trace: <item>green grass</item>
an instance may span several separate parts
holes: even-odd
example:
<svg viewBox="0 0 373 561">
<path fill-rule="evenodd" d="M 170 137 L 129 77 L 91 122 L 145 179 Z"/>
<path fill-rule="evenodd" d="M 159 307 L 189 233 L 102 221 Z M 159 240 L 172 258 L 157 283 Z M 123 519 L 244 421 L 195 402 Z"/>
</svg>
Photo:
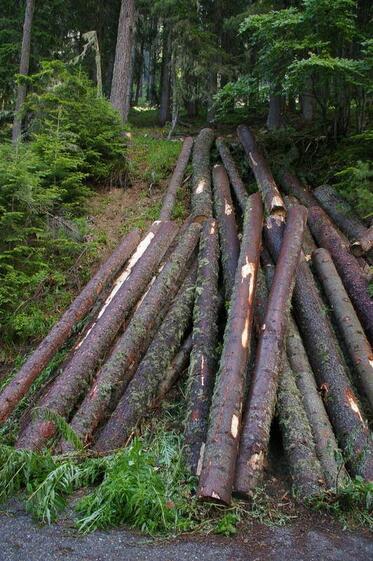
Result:
<svg viewBox="0 0 373 561">
<path fill-rule="evenodd" d="M 182 145 L 180 141 L 171 141 L 160 138 L 156 138 L 147 133 L 143 133 L 133 132 L 129 147 L 130 175 L 136 179 L 143 180 L 153 185 L 157 185 L 162 180 L 167 178 L 172 171 L 181 150 Z"/>
</svg>

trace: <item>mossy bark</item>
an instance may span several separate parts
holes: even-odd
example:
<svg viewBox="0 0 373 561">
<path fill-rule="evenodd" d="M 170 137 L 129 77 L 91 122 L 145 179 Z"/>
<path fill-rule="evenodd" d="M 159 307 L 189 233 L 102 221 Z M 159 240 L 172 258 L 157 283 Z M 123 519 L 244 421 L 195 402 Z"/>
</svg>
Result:
<svg viewBox="0 0 373 561">
<path fill-rule="evenodd" d="M 260 254 L 263 213 L 260 194 L 256 193 L 249 197 L 246 207 L 242 241 L 240 254 L 224 337 L 224 342 L 219 371 L 213 395 L 207 440 L 203 460 L 198 492 L 199 499 L 218 501 L 226 504 L 230 504 L 240 430 L 245 380 L 251 337 L 256 281 Z"/>
<path fill-rule="evenodd" d="M 60 319 L 27 360 L 19 371 L 3 391 L 0 396 L 0 422 L 5 422 L 19 401 L 27 392 L 36 378 L 47 365 L 51 359 L 72 334 L 74 327 L 89 311 L 105 288 L 114 278 L 133 252 L 140 241 L 140 230 L 134 230 L 125 237 L 117 248 L 99 269 L 79 295 L 72 303 Z"/>
<path fill-rule="evenodd" d="M 354 255 L 358 257 L 363 256 L 372 252 L 373 244 L 373 225 L 369 229 L 351 244 L 351 249 Z"/>
<path fill-rule="evenodd" d="M 135 372 L 154 335 L 161 324 L 187 272 L 190 262 L 199 239 L 201 226 L 193 223 L 145 295 L 140 305 L 133 316 L 125 332 L 118 340 L 109 358 L 100 370 L 82 404 L 71 422 L 71 426 L 81 437 L 84 441 L 89 442 L 95 430 L 112 412 Z"/>
<path fill-rule="evenodd" d="M 344 285 L 350 297 L 369 340 L 372 345 L 373 341 L 373 300 L 369 297 L 368 290 L 368 279 L 366 274 L 362 269 L 358 261 L 351 253 L 347 243 L 344 238 L 335 227 L 327 215 L 318 204 L 316 199 L 307 187 L 303 186 L 297 177 L 289 172 L 285 172 L 280 175 L 281 185 L 287 193 L 295 196 L 309 207 L 308 222 L 311 231 L 319 246 L 329 251 L 333 259 L 335 265 Z"/>
<path fill-rule="evenodd" d="M 224 168 L 221 164 L 213 167 L 213 186 L 215 214 L 217 219 L 219 234 L 225 296 L 226 301 L 229 302 L 232 293 L 240 249 L 234 208 L 230 192 L 229 180 Z"/>
<path fill-rule="evenodd" d="M 174 171 L 170 180 L 168 186 L 164 199 L 160 214 L 160 220 L 170 220 L 171 218 L 172 212 L 175 205 L 177 191 L 180 187 L 182 183 L 186 168 L 188 164 L 192 150 L 193 144 L 193 137 L 186 137 L 183 143 L 183 146 L 175 167 Z"/>
<path fill-rule="evenodd" d="M 316 453 L 321 465 L 327 487 L 332 490 L 336 490 L 339 485 L 346 484 L 349 480 L 335 436 L 320 395 L 317 388 L 313 372 L 308 360 L 299 331 L 293 319 L 290 318 L 286 340 L 287 358 L 297 386 L 313 437 Z M 268 281 L 271 282 L 275 269 L 271 258 L 262 254 L 263 263 Z M 294 422 L 295 428 L 298 422 Z"/>
<path fill-rule="evenodd" d="M 247 191 L 239 174 L 235 163 L 227 146 L 222 138 L 218 138 L 216 141 L 216 145 L 218 149 L 221 159 L 227 172 L 236 198 L 240 206 L 242 211 L 244 211 L 248 199 L 248 195 Z"/>
<path fill-rule="evenodd" d="M 257 351 L 255 366 L 242 426 L 242 431 L 236 468 L 235 487 L 235 492 L 241 496 L 249 497 L 262 478 L 264 465 L 267 457 L 270 429 L 274 413 L 279 376 L 281 372 L 287 325 L 289 317 L 290 305 L 303 238 L 303 234 L 307 218 L 307 210 L 301 206 L 290 208 L 288 213 L 287 222 L 271 290 L 269 295 L 268 304 Z"/>
<path fill-rule="evenodd" d="M 351 241 L 355 240 L 365 233 L 367 229 L 355 214 L 350 206 L 337 192 L 331 185 L 322 185 L 314 189 L 313 193 L 316 199 L 321 206 L 340 229 L 348 238 Z"/>
<path fill-rule="evenodd" d="M 192 161 L 193 175 L 192 184 L 191 213 L 195 220 L 201 220 L 212 217 L 212 197 L 211 182 L 210 159 L 210 152 L 212 144 L 214 140 L 214 132 L 211 128 L 206 128 L 201 130 L 194 143 Z"/>
<path fill-rule="evenodd" d="M 96 323 L 94 327 L 88 334 L 73 355 L 69 363 L 39 403 L 41 407 L 48 409 L 64 417 L 68 417 L 88 389 L 95 371 L 109 349 L 124 322 L 146 288 L 177 232 L 177 227 L 171 222 L 157 222 L 152 227 L 139 246 L 142 255 L 135 264 L 128 277 Z M 18 448 L 41 449 L 54 433 L 54 424 L 48 421 L 37 420 L 30 423 L 16 443 Z"/>
<path fill-rule="evenodd" d="M 309 360 L 316 377 L 319 388 L 323 391 L 325 406 L 335 431 L 339 444 L 344 452 L 345 460 L 352 475 L 359 475 L 368 480 L 373 479 L 373 454 L 368 427 L 348 378 L 344 363 L 341 358 L 337 340 L 331 326 L 313 276 L 303 255 L 298 267 L 293 299 L 294 312 L 303 340 Z M 283 230 L 282 225 L 272 222 L 271 227 L 263 229 L 266 243 L 274 260 L 278 258 L 281 246 Z"/>
<path fill-rule="evenodd" d="M 341 239 L 338 233 L 329 219 L 321 208 L 313 207 L 309 211 L 309 222 L 312 233 L 317 240 L 319 246 L 329 251 L 332 257 L 336 268 L 342 280 L 344 286 L 351 300 L 364 329 L 371 344 L 373 343 L 373 301 L 370 297 L 368 291 L 368 279 L 361 269 L 356 259 L 350 252 Z"/>
<path fill-rule="evenodd" d="M 263 198 L 265 207 L 268 214 L 278 214 L 284 216 L 286 212 L 284 202 L 279 191 L 269 166 L 266 160 L 256 144 L 255 137 L 248 127 L 244 125 L 240 125 L 237 130 L 238 137 L 243 147 Z"/>
<path fill-rule="evenodd" d="M 180 365 L 177 369 L 172 362 L 177 356 L 177 352 L 184 337 L 191 324 L 195 288 L 196 268 L 194 267 L 187 277 L 160 327 L 133 377 L 113 413 L 99 435 L 94 448 L 100 452 L 112 450 L 121 446 L 128 440 L 139 422 L 169 390 L 175 381 L 175 377 L 180 373 Z M 182 358 L 181 365 L 185 364 L 186 359 Z M 176 363 L 180 364 L 180 357 Z"/>
<path fill-rule="evenodd" d="M 314 252 L 312 259 L 315 269 L 328 299 L 332 307 L 332 311 L 336 321 L 338 329 L 342 336 L 351 361 L 359 379 L 359 386 L 365 394 L 373 411 L 373 354 L 372 349 L 365 335 L 361 325 L 336 269 L 329 253 L 324 249 L 319 249 Z"/>
<path fill-rule="evenodd" d="M 185 452 L 187 464 L 193 473 L 198 473 L 201 455 L 206 439 L 209 412 L 216 371 L 216 349 L 218 333 L 218 320 L 219 298 L 218 288 L 219 266 L 219 250 L 217 222 L 213 219 L 205 221 L 202 231 L 199 250 L 196 295 L 193 313 L 193 346 L 188 374 L 189 384 L 187 395 L 187 412 L 184 435 L 185 439 Z"/>
</svg>

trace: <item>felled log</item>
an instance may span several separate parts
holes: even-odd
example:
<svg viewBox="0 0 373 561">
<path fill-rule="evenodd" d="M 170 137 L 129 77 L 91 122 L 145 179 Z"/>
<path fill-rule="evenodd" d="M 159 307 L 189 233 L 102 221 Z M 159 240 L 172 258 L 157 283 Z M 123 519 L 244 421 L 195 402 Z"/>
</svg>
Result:
<svg viewBox="0 0 373 561">
<path fill-rule="evenodd" d="M 351 244 L 351 250 L 355 256 L 360 257 L 367 254 L 372 251 L 373 247 L 373 225 L 369 229 Z"/>
<path fill-rule="evenodd" d="M 222 138 L 218 138 L 216 141 L 216 145 L 218 149 L 221 159 L 228 174 L 234 193 L 242 211 L 244 211 L 248 198 L 248 193 L 239 174 L 235 163 L 227 146 Z"/>
<path fill-rule="evenodd" d="M 311 430 L 316 451 L 328 489 L 334 490 L 349 481 L 330 421 L 328 417 L 320 394 L 317 388 L 313 372 L 308 360 L 299 331 L 292 317 L 290 317 L 286 341 L 287 359 L 293 375 Z M 262 258 L 267 278 L 271 279 L 274 275 L 274 267 L 273 263 L 266 253 L 262 251 Z M 297 470 L 299 477 L 302 473 L 302 463 Z M 307 468 L 305 481 L 307 481 L 308 466 L 303 466 Z M 297 427 L 299 421 L 295 421 L 293 426 Z M 313 481 L 317 481 L 317 472 L 313 472 L 316 477 Z M 307 429 L 303 429 L 305 435 Z M 291 396 L 295 396 L 294 391 Z"/>
<path fill-rule="evenodd" d="M 140 230 L 134 230 L 125 237 L 117 248 L 99 269 L 79 295 L 72 303 L 60 319 L 27 360 L 19 371 L 3 391 L 0 396 L 0 422 L 5 422 L 17 404 L 27 392 L 36 378 L 47 365 L 52 357 L 62 346 L 71 335 L 75 326 L 88 312 L 104 289 L 106 285 L 110 283 L 135 249 L 140 240 Z"/>
<path fill-rule="evenodd" d="M 324 305 L 309 267 L 303 256 L 300 261 L 294 290 L 293 307 L 297 322 L 300 329 L 309 360 L 316 377 L 319 388 L 323 391 L 325 406 L 335 431 L 340 446 L 344 453 L 345 460 L 352 474 L 361 476 L 367 480 L 371 480 L 373 476 L 373 454 L 369 431 L 341 358 L 336 338 L 326 314 Z M 274 260 L 278 258 L 282 242 L 283 226 L 272 221 L 271 227 L 263 229 L 266 243 Z"/>
<path fill-rule="evenodd" d="M 277 400 L 277 411 L 282 434 L 283 444 L 288 461 L 293 481 L 293 491 L 299 497 L 303 498 L 312 496 L 320 491 L 323 480 L 323 475 L 317 455 L 309 421 L 302 401 L 302 397 L 295 381 L 295 375 L 289 363 L 285 352 L 283 359 L 283 364 L 280 376 Z M 256 294 L 255 315 L 255 322 L 260 332 L 264 323 L 268 299 L 268 291 L 263 273 L 260 269 Z M 274 265 L 270 269 L 265 267 L 268 284 L 272 283 L 274 272 Z"/>
<path fill-rule="evenodd" d="M 308 262 L 311 259 L 313 251 L 317 250 L 317 246 L 313 238 L 308 226 L 307 224 L 304 230 L 302 249 Z M 287 209 L 292 207 L 298 205 L 299 203 L 297 198 L 292 196 L 285 196 L 284 199 Z"/>
<path fill-rule="evenodd" d="M 147 292 L 124 333 L 118 340 L 109 358 L 99 371 L 89 392 L 71 422 L 71 427 L 85 442 L 89 442 L 93 433 L 101 422 L 112 412 L 135 372 L 154 335 L 161 324 L 188 270 L 189 263 L 198 242 L 201 228 L 199 224 L 192 224 L 187 232 Z"/>
<path fill-rule="evenodd" d="M 248 127 L 244 125 L 240 125 L 237 129 L 237 133 L 240 141 L 244 149 L 257 182 L 259 189 L 262 194 L 265 207 L 268 214 L 274 214 L 285 215 L 285 205 L 274 179 L 268 163 L 259 149 L 257 145 L 253 134 Z"/>
<path fill-rule="evenodd" d="M 313 194 L 321 206 L 345 235 L 352 241 L 357 239 L 365 233 L 367 229 L 358 217 L 354 213 L 352 209 L 345 199 L 343 199 L 333 187 L 329 185 L 322 185 L 313 190 Z"/>
<path fill-rule="evenodd" d="M 177 191 L 180 187 L 182 183 L 186 168 L 188 164 L 193 146 L 193 137 L 186 137 L 184 140 L 182 149 L 176 164 L 174 171 L 170 180 L 168 186 L 163 202 L 160 214 L 160 220 L 170 220 L 171 218 L 172 212 L 175 205 Z"/>
<path fill-rule="evenodd" d="M 370 297 L 368 291 L 368 279 L 360 267 L 355 258 L 344 245 L 330 220 L 321 208 L 313 207 L 309 209 L 309 222 L 312 233 L 317 240 L 320 247 L 328 250 L 332 257 L 333 261 L 352 302 L 369 340 L 372 345 L 373 342 L 373 301 Z"/>
<path fill-rule="evenodd" d="M 270 428 L 274 413 L 279 376 L 281 370 L 285 338 L 289 314 L 291 300 L 307 217 L 307 210 L 301 206 L 290 208 L 287 218 L 287 222 L 271 290 L 262 331 L 257 351 L 256 362 L 243 421 L 239 452 L 236 468 L 235 491 L 241 496 L 248 497 L 261 480 L 266 459 L 269 440 Z"/>
<path fill-rule="evenodd" d="M 128 440 L 138 424 L 148 411 L 154 407 L 173 385 L 175 378 L 180 372 L 180 357 L 177 369 L 172 362 L 188 329 L 191 325 L 196 274 L 196 268 L 194 267 L 185 280 L 158 331 L 155 336 L 138 368 L 110 418 L 100 433 L 95 445 L 94 449 L 101 452 L 115 449 L 120 447 Z M 185 365 L 185 351 L 181 363 Z"/>
<path fill-rule="evenodd" d="M 309 208 L 313 206 L 319 206 L 315 197 L 308 187 L 299 181 L 299 179 L 292 173 L 287 170 L 283 170 L 278 172 L 276 176 L 280 182 L 282 190 L 288 195 L 296 197 L 300 203 Z"/>
<path fill-rule="evenodd" d="M 122 325 L 133 307 L 141 296 L 177 232 L 177 226 L 170 222 L 156 222 L 151 228 L 138 248 L 138 259 L 129 275 L 94 326 L 77 349 L 66 367 L 42 399 L 38 406 L 52 411 L 64 417 L 68 417 L 89 387 L 92 377 L 100 362 L 109 349 Z M 41 449 L 47 441 L 55 432 L 54 424 L 49 421 L 36 420 L 31 423 L 20 436 L 16 444 L 18 448 Z"/>
<path fill-rule="evenodd" d="M 373 300 L 369 297 L 368 290 L 368 279 L 356 259 L 351 253 L 347 245 L 327 215 L 318 204 L 314 196 L 309 192 L 307 188 L 303 187 L 298 178 L 289 172 L 284 172 L 281 176 L 281 184 L 286 191 L 298 198 L 303 196 L 309 207 L 308 222 L 311 231 L 319 246 L 329 251 L 333 259 L 335 265 L 345 287 L 350 297 L 371 344 L 373 341 Z"/>
<path fill-rule="evenodd" d="M 201 220 L 212 217 L 212 196 L 211 183 L 210 160 L 210 152 L 212 144 L 214 140 L 214 132 L 211 128 L 206 128 L 201 130 L 194 142 L 192 161 L 193 174 L 192 183 L 191 213 L 195 220 Z"/>
<path fill-rule="evenodd" d="M 342 336 L 355 372 L 359 376 L 360 387 L 362 387 L 373 411 L 373 354 L 372 349 L 365 335 L 350 299 L 349 298 L 328 251 L 324 249 L 318 249 L 313 254 L 312 258 L 315 269 L 328 299 L 332 307 L 333 314 L 336 320 L 338 328 Z"/>
<path fill-rule="evenodd" d="M 195 303 L 193 313 L 193 346 L 188 374 L 189 384 L 187 395 L 187 412 L 184 435 L 185 445 L 185 453 L 187 464 L 193 473 L 199 473 L 201 452 L 204 448 L 207 434 L 208 418 L 215 378 L 216 368 L 216 350 L 218 331 L 218 318 L 219 298 L 218 287 L 219 265 L 219 248 L 217 226 L 216 220 L 205 220 L 201 236 L 198 260 L 198 272 Z"/>
<path fill-rule="evenodd" d="M 240 254 L 224 337 L 224 342 L 219 371 L 215 385 L 210 415 L 210 422 L 198 490 L 198 497 L 207 500 L 213 500 L 229 504 L 231 500 L 232 488 L 240 431 L 245 375 L 250 345 L 256 282 L 260 253 L 263 212 L 260 194 L 256 193 L 249 197 L 246 207 Z"/>
<path fill-rule="evenodd" d="M 226 301 L 229 302 L 233 287 L 240 249 L 234 208 L 230 192 L 229 180 L 224 167 L 220 165 L 216 165 L 213 169 L 213 186 L 215 214 L 217 218 L 223 271 L 223 277 Z"/>
</svg>

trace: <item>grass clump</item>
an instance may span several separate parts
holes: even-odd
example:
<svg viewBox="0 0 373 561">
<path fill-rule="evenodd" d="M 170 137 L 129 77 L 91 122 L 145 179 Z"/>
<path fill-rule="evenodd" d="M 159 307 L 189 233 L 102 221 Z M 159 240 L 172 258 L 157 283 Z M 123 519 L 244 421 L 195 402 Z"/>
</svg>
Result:
<svg viewBox="0 0 373 561">
<path fill-rule="evenodd" d="M 161 180 L 166 179 L 173 170 L 177 159 L 180 153 L 182 145 L 181 142 L 171 141 L 160 138 L 156 138 L 147 133 L 133 133 L 129 149 L 130 162 L 132 166 L 130 172 L 136 177 L 153 185 L 157 185 Z"/>
</svg>

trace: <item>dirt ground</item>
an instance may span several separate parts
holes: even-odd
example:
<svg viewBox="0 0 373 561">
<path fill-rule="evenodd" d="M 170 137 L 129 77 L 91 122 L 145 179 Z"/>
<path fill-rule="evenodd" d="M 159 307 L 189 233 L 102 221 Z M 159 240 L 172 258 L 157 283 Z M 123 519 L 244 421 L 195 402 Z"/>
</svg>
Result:
<svg viewBox="0 0 373 561">
<path fill-rule="evenodd" d="M 124 529 L 119 529 L 108 531 L 98 531 L 85 536 L 80 536 L 68 525 L 62 522 L 57 525 L 42 527 L 38 527 L 18 504 L 14 503 L 7 511 L 0 514 L 0 561 L 211 561 L 370 561 L 373 557 L 373 542 L 372 535 L 365 531 L 345 531 L 337 524 L 318 516 L 312 517 L 308 520 L 300 519 L 291 524 L 281 527 L 268 527 L 258 523 L 250 524 L 245 531 L 233 538 L 227 538 L 216 536 L 186 536 L 173 540 L 153 540 Z"/>
</svg>

